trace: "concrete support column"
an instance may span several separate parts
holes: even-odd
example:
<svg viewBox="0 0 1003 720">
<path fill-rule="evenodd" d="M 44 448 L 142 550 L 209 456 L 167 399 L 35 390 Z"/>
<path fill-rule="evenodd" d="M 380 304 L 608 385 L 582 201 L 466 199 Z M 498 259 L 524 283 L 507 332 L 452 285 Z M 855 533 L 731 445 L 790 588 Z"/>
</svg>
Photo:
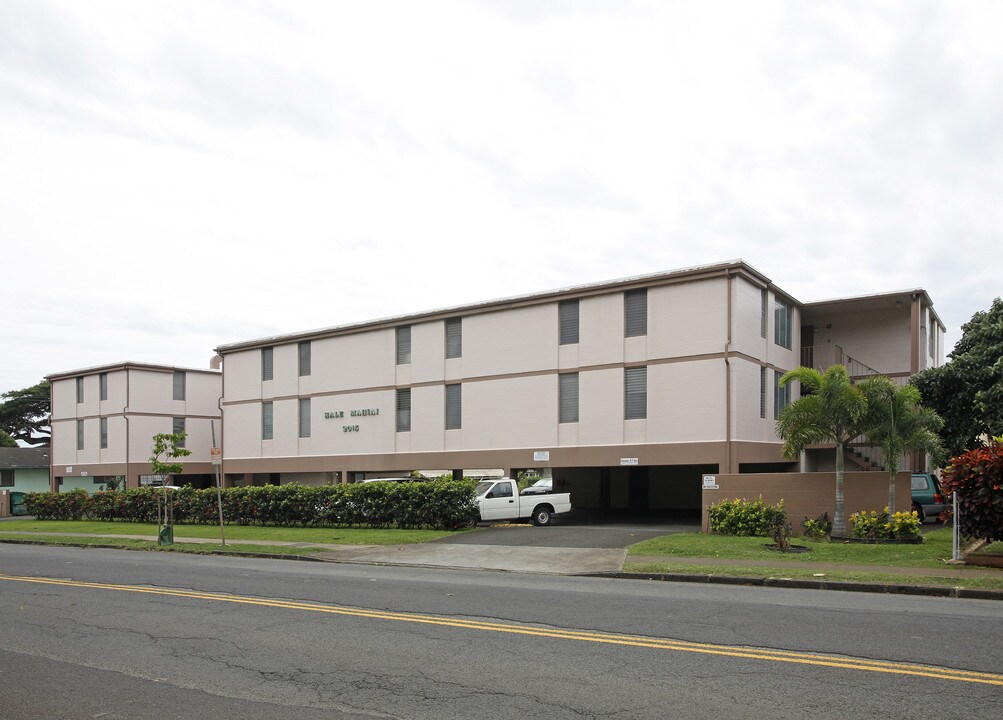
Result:
<svg viewBox="0 0 1003 720">
<path fill-rule="evenodd" d="M 464 473 L 463 469 L 452 469 L 452 476 L 454 481 L 462 481 L 463 477 L 464 477 Z"/>
</svg>

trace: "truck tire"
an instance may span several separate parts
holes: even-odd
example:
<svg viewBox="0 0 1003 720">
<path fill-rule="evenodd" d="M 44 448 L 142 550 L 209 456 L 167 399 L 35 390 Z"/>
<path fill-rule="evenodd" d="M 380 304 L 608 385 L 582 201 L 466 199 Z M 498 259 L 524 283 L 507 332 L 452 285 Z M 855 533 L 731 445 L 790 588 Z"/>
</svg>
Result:
<svg viewBox="0 0 1003 720">
<path fill-rule="evenodd" d="M 536 526 L 545 526 L 550 524 L 552 519 L 552 507 L 545 505 L 541 505 L 534 508 L 532 515 L 532 523 Z"/>
</svg>

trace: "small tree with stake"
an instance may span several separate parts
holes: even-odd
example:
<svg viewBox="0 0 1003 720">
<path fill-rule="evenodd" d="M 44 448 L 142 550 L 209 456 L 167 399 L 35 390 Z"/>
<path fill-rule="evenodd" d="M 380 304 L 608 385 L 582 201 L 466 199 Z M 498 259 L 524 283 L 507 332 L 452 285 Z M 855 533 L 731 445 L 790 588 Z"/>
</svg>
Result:
<svg viewBox="0 0 1003 720">
<path fill-rule="evenodd" d="M 153 474 L 163 476 L 164 484 L 161 489 L 161 500 L 158 504 L 158 543 L 162 545 L 173 545 L 173 504 L 169 500 L 166 478 L 171 475 L 183 474 L 184 464 L 175 461 L 179 458 L 191 455 L 191 451 L 183 447 L 186 433 L 170 434 L 163 433 L 153 436 L 153 446 L 150 461 Z"/>
</svg>

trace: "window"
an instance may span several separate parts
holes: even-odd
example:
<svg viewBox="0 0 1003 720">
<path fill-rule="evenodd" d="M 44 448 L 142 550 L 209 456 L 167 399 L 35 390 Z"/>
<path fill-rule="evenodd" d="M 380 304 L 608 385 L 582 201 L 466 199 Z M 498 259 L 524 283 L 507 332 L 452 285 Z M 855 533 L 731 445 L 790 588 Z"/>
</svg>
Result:
<svg viewBox="0 0 1003 720">
<path fill-rule="evenodd" d="M 768 319 L 767 309 L 768 307 L 768 292 L 766 288 L 761 288 L 761 328 L 760 330 L 761 338 L 766 338 Z"/>
<path fill-rule="evenodd" d="M 784 373 L 776 370 L 775 375 L 775 399 L 774 418 L 777 418 L 783 408 L 790 404 L 791 400 L 791 384 L 782 385 L 780 381 Z"/>
<path fill-rule="evenodd" d="M 646 419 L 647 382 L 646 367 L 635 367 L 633 368 L 625 368 L 625 419 Z"/>
<path fill-rule="evenodd" d="M 266 381 L 273 380 L 273 347 L 266 347 L 261 349 L 261 380 Z"/>
<path fill-rule="evenodd" d="M 460 429 L 462 418 L 461 390 L 462 386 L 459 384 L 445 385 L 446 414 L 445 421 L 445 429 Z"/>
<path fill-rule="evenodd" d="M 643 336 L 647 334 L 647 288 L 624 292 L 624 311 L 625 337 Z"/>
<path fill-rule="evenodd" d="M 559 383 L 559 423 L 573 423 L 579 421 L 579 373 L 566 373 L 558 375 Z"/>
<path fill-rule="evenodd" d="M 928 342 L 929 355 L 932 360 L 936 360 L 937 336 L 937 326 L 931 313 L 929 320 L 929 344 Z"/>
<path fill-rule="evenodd" d="M 411 364 L 411 326 L 401 326 L 396 329 L 396 365 Z"/>
<path fill-rule="evenodd" d="M 176 435 L 183 435 L 186 431 L 186 419 L 183 417 L 174 417 L 172 425 L 172 433 Z M 185 447 L 185 439 L 183 436 L 177 444 L 177 447 Z"/>
<path fill-rule="evenodd" d="M 78 404 L 84 402 L 84 380 L 81 376 L 76 379 L 76 401 Z"/>
<path fill-rule="evenodd" d="M 766 418 L 767 386 L 767 367 L 760 367 L 760 418 Z"/>
<path fill-rule="evenodd" d="M 411 389 L 398 389 L 396 392 L 396 432 L 409 432 L 411 429 Z"/>
<path fill-rule="evenodd" d="M 5 469 L 0 471 L 0 487 L 10 487 L 14 486 L 14 469 Z"/>
<path fill-rule="evenodd" d="M 776 298 L 774 307 L 775 321 L 775 344 L 787 349 L 791 349 L 792 343 L 792 307 L 779 298 Z"/>
<path fill-rule="evenodd" d="M 495 485 L 490 491 L 486 497 L 490 498 L 509 497 L 513 497 L 514 493 L 510 482 L 503 482 Z"/>
<path fill-rule="evenodd" d="M 108 373 L 100 373 L 99 376 L 99 398 L 102 402 L 108 400 Z"/>
<path fill-rule="evenodd" d="M 77 441 L 77 450 L 84 450 L 84 421 L 79 419 L 76 421 Z"/>
<path fill-rule="evenodd" d="M 462 357 L 462 318 L 450 318 L 445 321 L 445 354 L 446 358 L 458 358 Z"/>
<path fill-rule="evenodd" d="M 311 437 L 311 402 L 310 398 L 303 398 L 299 400 L 299 438 L 307 438 Z"/>
<path fill-rule="evenodd" d="M 579 300 L 573 300 L 561 301 L 558 306 L 559 312 L 559 344 L 562 345 L 579 343 Z"/>
<path fill-rule="evenodd" d="M 262 440 L 273 440 L 273 404 L 270 400 L 262 403 Z"/>
<path fill-rule="evenodd" d="M 108 449 L 108 418 L 102 417 L 100 420 L 100 429 L 99 433 L 100 437 L 100 449 Z"/>
<path fill-rule="evenodd" d="M 183 371 L 174 371 L 173 376 L 173 400 L 186 400 L 186 373 Z"/>
<path fill-rule="evenodd" d="M 311 376 L 311 341 L 298 342 L 298 373 L 300 377 Z"/>
</svg>

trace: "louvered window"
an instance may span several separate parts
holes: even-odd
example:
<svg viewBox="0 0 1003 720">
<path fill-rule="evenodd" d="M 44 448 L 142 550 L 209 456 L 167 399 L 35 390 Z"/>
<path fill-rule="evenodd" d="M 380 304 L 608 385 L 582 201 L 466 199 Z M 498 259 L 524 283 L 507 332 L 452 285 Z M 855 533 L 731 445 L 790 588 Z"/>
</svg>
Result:
<svg viewBox="0 0 1003 720">
<path fill-rule="evenodd" d="M 99 429 L 99 440 L 101 449 L 108 449 L 108 418 L 100 418 Z"/>
<path fill-rule="evenodd" d="M 932 360 L 936 360 L 937 350 L 937 327 L 931 313 L 929 324 L 929 355 Z"/>
<path fill-rule="evenodd" d="M 462 357 L 462 318 L 450 318 L 445 321 L 445 348 L 446 358 L 458 358 Z"/>
<path fill-rule="evenodd" d="M 298 342 L 298 368 L 299 376 L 310 376 L 312 360 L 311 355 L 311 341 Z"/>
<path fill-rule="evenodd" d="M 273 380 L 273 347 L 266 347 L 261 349 L 261 377 L 262 381 L 266 381 Z"/>
<path fill-rule="evenodd" d="M 398 389 L 396 392 L 396 432 L 409 432 L 411 429 L 411 389 Z"/>
<path fill-rule="evenodd" d="M 765 339 L 767 336 L 768 312 L 768 291 L 764 287 L 761 291 L 761 337 Z"/>
<path fill-rule="evenodd" d="M 186 400 L 186 373 L 183 371 L 174 371 L 173 376 L 173 400 Z"/>
<path fill-rule="evenodd" d="M 775 344 L 787 349 L 791 349 L 792 343 L 792 307 L 779 298 L 776 298 L 774 307 L 775 321 Z"/>
<path fill-rule="evenodd" d="M 273 440 L 273 405 L 272 401 L 262 402 L 262 440 Z"/>
<path fill-rule="evenodd" d="M 767 367 L 760 367 L 760 418 L 766 418 L 767 398 Z"/>
<path fill-rule="evenodd" d="M 783 408 L 790 404 L 791 400 L 791 384 L 781 385 L 781 379 L 784 373 L 777 371 L 775 373 L 775 411 L 774 418 L 778 417 Z"/>
<path fill-rule="evenodd" d="M 579 422 L 579 373 L 567 373 L 559 375 L 559 423 L 565 423 Z"/>
<path fill-rule="evenodd" d="M 396 365 L 411 364 L 411 326 L 401 326 L 396 329 Z"/>
<path fill-rule="evenodd" d="M 643 367 L 625 368 L 625 419 L 641 419 L 646 418 L 647 402 L 647 368 Z"/>
<path fill-rule="evenodd" d="M 624 309 L 625 337 L 643 336 L 647 334 L 647 289 L 639 289 L 625 292 L 624 297 Z"/>
<path fill-rule="evenodd" d="M 99 376 L 99 399 L 103 401 L 108 400 L 108 373 L 101 373 Z"/>
<path fill-rule="evenodd" d="M 311 400 L 308 398 L 303 398 L 299 400 L 299 438 L 309 438 L 311 435 Z"/>
<path fill-rule="evenodd" d="M 77 440 L 77 450 L 84 450 L 84 420 L 76 420 Z"/>
<path fill-rule="evenodd" d="M 462 386 L 459 384 L 445 385 L 445 429 L 460 429 L 462 420 L 462 409 L 461 392 Z"/>
<path fill-rule="evenodd" d="M 176 435 L 184 435 L 186 431 L 186 421 L 184 417 L 174 417 L 172 424 L 172 433 Z M 183 437 L 175 444 L 179 447 L 185 447 L 185 438 Z"/>
<path fill-rule="evenodd" d="M 76 380 L 76 403 L 84 403 L 84 381 L 82 377 L 78 377 Z"/>
<path fill-rule="evenodd" d="M 562 345 L 579 343 L 579 300 L 568 300 L 559 302 L 559 344 Z"/>
</svg>

